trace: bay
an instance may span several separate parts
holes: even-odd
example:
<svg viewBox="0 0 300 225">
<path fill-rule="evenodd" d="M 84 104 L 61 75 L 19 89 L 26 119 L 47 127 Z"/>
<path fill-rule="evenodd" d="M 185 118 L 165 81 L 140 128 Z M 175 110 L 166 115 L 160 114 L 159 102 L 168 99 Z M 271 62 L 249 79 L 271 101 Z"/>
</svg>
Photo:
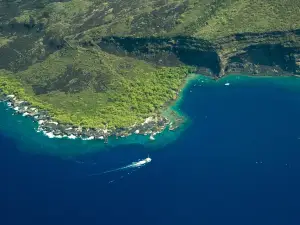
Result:
<svg viewBox="0 0 300 225">
<path fill-rule="evenodd" d="M 299 192 L 300 152 L 300 80 L 296 78 L 271 78 L 265 77 L 255 78 L 243 76 L 228 76 L 216 82 L 200 77 L 191 82 L 184 92 L 181 101 L 173 107 L 188 117 L 188 123 L 178 131 L 164 133 L 157 137 L 157 143 L 149 142 L 148 138 L 133 137 L 122 144 L 112 141 L 110 145 L 105 147 L 99 142 L 48 139 L 35 131 L 35 125 L 31 120 L 15 115 L 2 104 L 0 111 L 0 224 L 8 225 L 31 224 L 35 225 L 50 224 L 142 224 L 217 224 L 251 224 L 294 225 L 299 224 L 300 196 Z M 88 175 L 123 166 L 151 155 L 152 162 L 134 172 L 130 170 L 96 176 Z"/>
</svg>

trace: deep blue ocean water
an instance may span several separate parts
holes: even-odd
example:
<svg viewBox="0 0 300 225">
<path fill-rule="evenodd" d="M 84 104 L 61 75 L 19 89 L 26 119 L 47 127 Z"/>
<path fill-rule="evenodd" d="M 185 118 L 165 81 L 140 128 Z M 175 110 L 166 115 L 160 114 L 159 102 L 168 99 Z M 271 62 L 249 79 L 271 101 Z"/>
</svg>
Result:
<svg viewBox="0 0 300 225">
<path fill-rule="evenodd" d="M 180 108 L 182 112 L 189 116 L 191 123 L 181 135 L 173 142 L 155 149 L 140 145 L 120 145 L 103 151 L 87 153 L 80 156 L 67 156 L 62 157 L 28 153 L 29 149 L 40 149 L 40 153 L 47 150 L 51 141 L 57 146 L 56 151 L 71 152 L 76 146 L 85 153 L 92 142 L 84 143 L 66 141 L 62 144 L 50 139 L 42 138 L 30 127 L 29 120 L 21 121 L 20 117 L 14 116 L 2 106 L 0 110 L 0 225 L 7 225 L 63 225 L 70 224 L 133 225 L 137 224 L 150 225 L 187 225 L 191 224 L 212 225 L 228 224 L 233 225 L 300 225 L 300 219 L 300 138 L 300 81 L 289 78 L 273 78 L 248 78 L 244 81 L 240 81 L 235 77 L 230 80 L 231 85 L 225 87 L 226 80 L 218 83 L 205 83 L 197 82 L 186 90 Z M 153 162 L 129 175 L 125 172 L 107 174 L 100 176 L 88 176 L 88 174 L 100 172 L 129 164 L 133 161 L 146 157 L 149 152 Z M 113 183 L 107 183 L 113 179 L 118 179 Z M 127 174 L 122 180 L 117 178 Z"/>
</svg>

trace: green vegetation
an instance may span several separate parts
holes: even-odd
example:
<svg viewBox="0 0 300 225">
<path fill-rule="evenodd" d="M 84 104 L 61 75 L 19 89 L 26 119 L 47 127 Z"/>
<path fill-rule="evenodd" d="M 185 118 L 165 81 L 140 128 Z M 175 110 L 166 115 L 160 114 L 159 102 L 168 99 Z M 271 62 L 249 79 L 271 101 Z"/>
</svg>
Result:
<svg viewBox="0 0 300 225">
<path fill-rule="evenodd" d="M 36 64 L 23 71 L 16 74 L 16 78 L 12 78 L 12 74 L 5 72 L 0 73 L 0 87 L 7 93 L 14 94 L 20 98 L 28 101 L 39 108 L 48 110 L 53 117 L 60 122 L 89 127 L 107 127 L 111 129 L 130 126 L 137 122 L 141 122 L 149 116 L 157 114 L 162 107 L 168 102 L 175 98 L 176 94 L 188 72 L 189 68 L 185 67 L 163 68 L 157 69 L 143 61 L 116 57 L 100 51 L 90 51 L 65 49 L 52 55 L 40 64 Z"/>
<path fill-rule="evenodd" d="M 18 81 L 17 79 L 13 78 L 11 73 L 7 71 L 3 70 L 0 70 L 0 87 L 1 91 L 7 95 L 9 95 L 13 94 L 22 100 L 30 102 L 33 106 L 38 107 L 42 109 L 47 110 L 51 113 L 51 111 L 52 107 L 48 104 L 35 96 L 29 91 L 31 86 L 27 86 Z"/>
<path fill-rule="evenodd" d="M 13 0 L 8 4 L 0 4 L 0 70 L 0 83 L 0 87 L 7 93 L 13 93 L 39 107 L 48 110 L 56 120 L 81 126 L 119 128 L 130 126 L 160 112 L 176 95 L 191 67 L 195 61 L 203 67 L 205 60 L 215 63 L 219 62 L 222 72 L 229 58 L 236 55 L 253 44 L 279 44 L 291 48 L 300 46 L 299 34 L 260 37 L 260 33 L 278 31 L 287 32 L 300 29 L 300 1 L 296 0 L 115 0 L 75 0 L 63 1 L 53 0 L 33 1 L 29 0 L 19 1 Z M 130 37 L 131 39 L 121 45 L 115 41 L 111 46 L 102 40 L 110 40 L 114 37 Z M 229 36 L 251 32 L 254 36 L 243 40 L 236 40 Z M 297 56 L 287 55 L 298 64 Z M 131 48 L 135 45 L 141 45 L 132 52 Z M 138 41 L 144 39 L 150 40 L 145 43 Z M 206 50 L 210 56 L 205 59 Z"/>
<path fill-rule="evenodd" d="M 298 29 L 300 28 L 300 22 L 299 18 L 300 12 L 300 2 L 296 0 L 289 0 L 285 1 L 279 0 L 238 0 L 233 2 L 227 7 L 222 7 L 216 11 L 216 15 L 207 21 L 207 25 L 200 29 L 194 36 L 203 37 L 210 39 L 214 39 L 234 34 L 247 32 L 258 33 L 276 31 L 286 31 Z"/>
<path fill-rule="evenodd" d="M 13 19 L 19 23 L 29 23 L 30 18 L 36 21 L 34 23 L 43 23 L 46 27 L 46 32 L 50 35 L 56 35 L 61 36 L 84 34 L 85 38 L 89 37 L 98 39 L 103 36 L 133 36 L 137 37 L 187 35 L 204 38 L 211 39 L 219 38 L 233 34 L 248 32 L 289 31 L 288 30 L 300 29 L 299 13 L 300 15 L 300 2 L 296 0 L 193 0 L 186 1 L 180 0 L 125 0 L 108 1 L 102 0 L 72 0 L 64 2 L 54 2 L 47 4 L 41 9 L 23 10 L 22 13 Z"/>
<path fill-rule="evenodd" d="M 12 40 L 7 38 L 0 37 L 0 48 L 3 47 L 7 46 Z"/>
</svg>

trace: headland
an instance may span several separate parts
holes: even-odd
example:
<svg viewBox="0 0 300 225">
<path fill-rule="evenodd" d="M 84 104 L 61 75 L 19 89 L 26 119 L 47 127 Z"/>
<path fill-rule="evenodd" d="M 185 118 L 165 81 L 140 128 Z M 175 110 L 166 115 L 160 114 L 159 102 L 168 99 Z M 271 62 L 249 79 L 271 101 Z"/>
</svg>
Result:
<svg viewBox="0 0 300 225">
<path fill-rule="evenodd" d="M 185 120 L 178 110 L 174 110 L 174 102 L 180 98 L 180 90 L 185 86 L 190 74 L 203 74 L 218 80 L 229 74 L 245 74 L 253 76 L 300 76 L 300 24 L 298 19 L 300 4 L 296 1 L 271 0 L 267 3 L 262 0 L 187 1 L 177 0 L 162 1 L 152 0 L 145 5 L 141 0 L 130 0 L 116 3 L 99 0 L 73 0 L 65 1 L 47 0 L 40 3 L 27 1 L 12 1 L 8 4 L 0 4 L 1 19 L 0 26 L 0 79 L 1 99 L 17 112 L 25 117 L 30 117 L 38 123 L 38 131 L 51 138 L 92 140 L 99 139 L 107 142 L 109 137 L 122 138 L 133 134 L 146 136 L 154 141 L 156 135 L 167 129 L 172 130 L 180 126 Z"/>
</svg>

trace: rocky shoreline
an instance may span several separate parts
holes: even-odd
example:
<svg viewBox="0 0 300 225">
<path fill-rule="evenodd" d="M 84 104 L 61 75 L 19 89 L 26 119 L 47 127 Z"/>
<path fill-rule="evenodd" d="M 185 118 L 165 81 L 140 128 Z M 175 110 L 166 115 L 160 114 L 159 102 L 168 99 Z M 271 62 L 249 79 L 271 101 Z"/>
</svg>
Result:
<svg viewBox="0 0 300 225">
<path fill-rule="evenodd" d="M 113 136 L 117 138 L 121 137 L 125 137 L 129 136 L 133 134 L 140 135 L 149 135 L 149 140 L 155 140 L 155 135 L 160 133 L 168 127 L 170 131 L 175 129 L 173 124 L 166 118 L 161 116 L 151 117 L 146 118 L 144 122 L 139 124 L 135 124 L 132 126 L 127 128 L 111 130 L 109 129 L 93 128 L 89 128 L 74 126 L 70 124 L 65 124 L 52 120 L 47 111 L 32 106 L 29 102 L 20 100 L 14 94 L 8 95 L 4 94 L 0 89 L 0 102 L 6 102 L 8 107 L 12 108 L 16 113 L 20 114 L 25 117 L 29 117 L 35 121 L 36 121 L 38 125 L 37 132 L 42 132 L 46 136 L 50 138 L 60 138 L 88 140 L 102 140 L 106 143 L 108 142 L 108 138 Z"/>
</svg>

